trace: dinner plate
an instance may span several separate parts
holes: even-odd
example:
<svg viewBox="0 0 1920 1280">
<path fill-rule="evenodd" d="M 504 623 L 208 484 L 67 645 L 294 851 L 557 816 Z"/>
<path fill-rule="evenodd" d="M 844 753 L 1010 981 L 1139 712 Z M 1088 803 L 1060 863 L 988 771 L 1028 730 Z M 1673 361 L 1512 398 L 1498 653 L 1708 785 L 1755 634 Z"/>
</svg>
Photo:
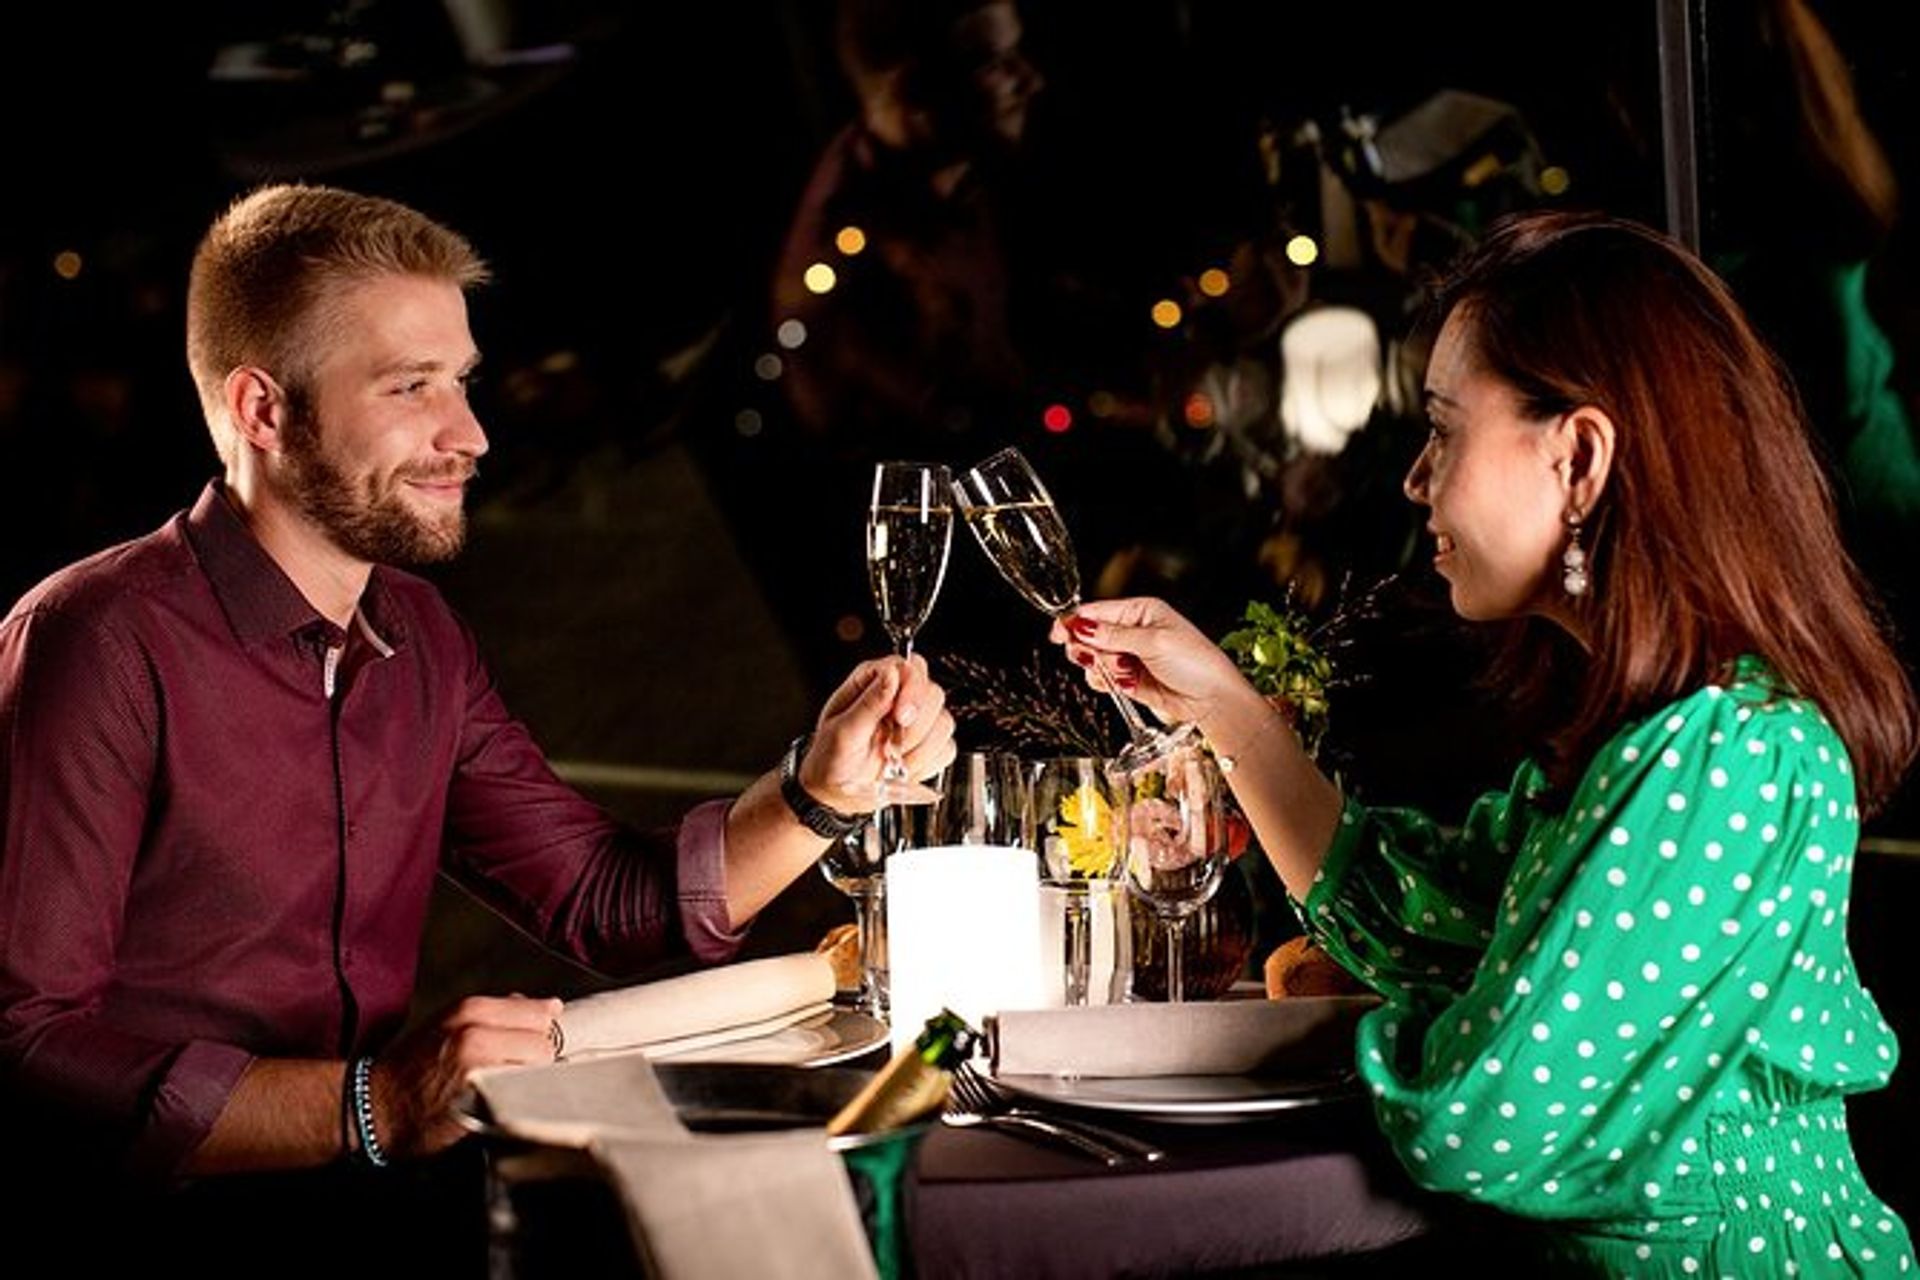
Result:
<svg viewBox="0 0 1920 1280">
<path fill-rule="evenodd" d="M 661 1064 L 733 1064 L 817 1067 L 833 1065 L 857 1058 L 889 1040 L 888 1024 L 858 1010 L 834 1008 L 769 1034 L 650 1059 Z"/>
<path fill-rule="evenodd" d="M 993 1081 L 1007 1092 L 1035 1102 L 1122 1113 L 1165 1121 L 1208 1121 L 1237 1119 L 1327 1103 L 1360 1095 L 1359 1082 L 1351 1070 L 1305 1077 L 1229 1075 L 1177 1075 L 1146 1077 L 1067 1077 L 1040 1075 L 995 1074 Z"/>
</svg>

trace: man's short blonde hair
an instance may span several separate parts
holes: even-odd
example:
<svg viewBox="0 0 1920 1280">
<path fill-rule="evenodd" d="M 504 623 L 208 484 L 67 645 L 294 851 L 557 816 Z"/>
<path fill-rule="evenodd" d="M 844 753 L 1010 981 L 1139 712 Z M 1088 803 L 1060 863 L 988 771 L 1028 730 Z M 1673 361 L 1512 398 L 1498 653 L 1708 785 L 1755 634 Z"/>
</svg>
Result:
<svg viewBox="0 0 1920 1280">
<path fill-rule="evenodd" d="M 452 282 L 464 289 L 486 281 L 488 269 L 464 237 L 401 203 L 323 186 L 276 183 L 241 197 L 212 224 L 193 257 L 187 300 L 187 356 L 214 443 L 223 461 L 231 463 L 236 438 L 224 408 L 225 382 L 230 371 L 247 364 L 264 368 L 295 396 L 305 394 L 316 347 L 324 339 L 327 305 L 342 286 L 384 276 L 411 275 Z"/>
</svg>

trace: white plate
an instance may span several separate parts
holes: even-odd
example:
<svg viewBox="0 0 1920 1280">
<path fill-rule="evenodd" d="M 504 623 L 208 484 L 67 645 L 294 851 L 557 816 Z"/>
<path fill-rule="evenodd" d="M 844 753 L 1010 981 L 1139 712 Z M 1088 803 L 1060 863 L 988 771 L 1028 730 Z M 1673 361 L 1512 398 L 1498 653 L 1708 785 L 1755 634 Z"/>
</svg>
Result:
<svg viewBox="0 0 1920 1280">
<path fill-rule="evenodd" d="M 803 1021 L 762 1036 L 715 1045 L 652 1059 L 663 1064 L 719 1063 L 819 1067 L 854 1059 L 889 1040 L 889 1025 L 862 1012 L 846 1009 L 830 1009 Z"/>
<path fill-rule="evenodd" d="M 1191 1075 L 1109 1078 L 1000 1074 L 992 1078 L 1008 1092 L 1037 1102 L 1130 1114 L 1170 1121 L 1226 1120 L 1277 1112 L 1359 1096 L 1358 1079 L 1348 1071 L 1335 1076 L 1292 1078 L 1233 1075 Z"/>
</svg>

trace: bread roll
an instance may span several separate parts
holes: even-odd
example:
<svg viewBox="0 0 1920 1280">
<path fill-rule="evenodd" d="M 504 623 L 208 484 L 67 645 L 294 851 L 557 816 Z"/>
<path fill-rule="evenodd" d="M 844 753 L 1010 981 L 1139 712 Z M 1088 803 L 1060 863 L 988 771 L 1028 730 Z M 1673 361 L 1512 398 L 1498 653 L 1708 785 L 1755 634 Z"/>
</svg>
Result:
<svg viewBox="0 0 1920 1280">
<path fill-rule="evenodd" d="M 837 990 L 850 992 L 860 990 L 862 983 L 859 961 L 858 930 L 855 924 L 847 923 L 838 926 L 828 932 L 816 946 L 816 952 L 826 956 L 832 968 Z"/>
<path fill-rule="evenodd" d="M 1263 966 L 1267 998 L 1278 999 L 1293 996 L 1331 996 L 1363 993 L 1368 989 L 1345 970 L 1309 937 L 1301 936 L 1288 941 L 1271 953 Z"/>
</svg>

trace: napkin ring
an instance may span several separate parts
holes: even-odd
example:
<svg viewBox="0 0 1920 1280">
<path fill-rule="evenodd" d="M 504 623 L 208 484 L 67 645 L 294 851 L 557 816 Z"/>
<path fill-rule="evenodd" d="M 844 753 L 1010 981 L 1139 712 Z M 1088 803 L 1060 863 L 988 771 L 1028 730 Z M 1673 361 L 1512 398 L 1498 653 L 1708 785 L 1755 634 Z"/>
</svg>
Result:
<svg viewBox="0 0 1920 1280">
<path fill-rule="evenodd" d="M 556 1061 L 563 1057 L 565 1046 L 565 1033 L 560 1023 L 556 1020 L 550 1020 L 547 1030 L 547 1037 L 553 1049 L 553 1056 Z"/>
</svg>

